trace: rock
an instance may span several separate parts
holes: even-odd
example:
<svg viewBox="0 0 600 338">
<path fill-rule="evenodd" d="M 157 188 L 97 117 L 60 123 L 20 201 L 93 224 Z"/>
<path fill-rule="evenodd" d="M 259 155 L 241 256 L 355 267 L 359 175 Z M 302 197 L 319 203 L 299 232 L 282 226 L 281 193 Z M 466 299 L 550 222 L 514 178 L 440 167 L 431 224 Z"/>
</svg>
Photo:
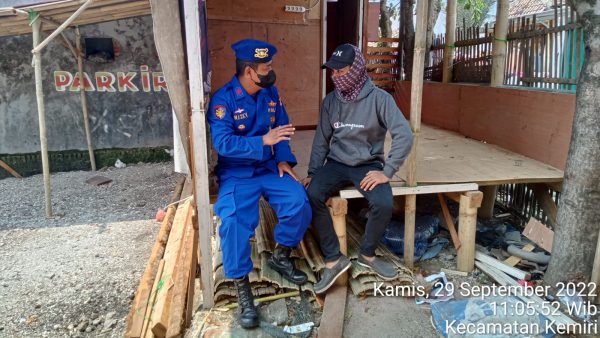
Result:
<svg viewBox="0 0 600 338">
<path fill-rule="evenodd" d="M 41 308 L 42 305 L 40 303 L 36 303 L 35 306 L 36 310 L 37 309 Z"/>
<path fill-rule="evenodd" d="M 97 318 L 92 321 L 92 325 L 97 326 L 100 324 L 101 320 L 100 318 Z"/>
<path fill-rule="evenodd" d="M 73 331 L 74 329 L 74 325 L 73 324 L 69 324 L 67 328 L 69 331 Z"/>
<path fill-rule="evenodd" d="M 88 327 L 88 323 L 87 320 L 82 322 L 77 326 L 77 330 L 81 332 L 82 332 Z"/>
<path fill-rule="evenodd" d="M 54 330 L 59 330 L 63 327 L 59 324 L 55 324 L 53 327 Z"/>
<path fill-rule="evenodd" d="M 281 325 L 285 324 L 289 320 L 287 307 L 285 299 L 280 299 L 270 303 L 264 310 L 264 315 L 266 320 L 270 323 L 275 323 L 275 325 Z"/>
<path fill-rule="evenodd" d="M 117 320 L 113 318 L 116 314 L 116 312 L 110 312 L 106 314 L 103 327 L 103 332 L 111 330 L 116 324 L 117 322 Z"/>
<path fill-rule="evenodd" d="M 86 333 L 88 333 L 92 331 L 93 330 L 93 326 L 87 326 L 85 330 Z"/>
</svg>

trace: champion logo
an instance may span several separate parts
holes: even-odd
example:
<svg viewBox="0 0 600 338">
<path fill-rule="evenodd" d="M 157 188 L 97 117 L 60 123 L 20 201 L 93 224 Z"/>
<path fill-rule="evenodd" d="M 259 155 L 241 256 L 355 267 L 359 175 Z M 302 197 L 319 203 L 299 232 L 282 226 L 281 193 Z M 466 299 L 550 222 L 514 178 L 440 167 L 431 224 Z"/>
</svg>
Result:
<svg viewBox="0 0 600 338">
<path fill-rule="evenodd" d="M 365 126 L 361 124 L 348 124 L 341 122 L 338 121 L 333 124 L 333 126 L 335 129 L 344 128 L 350 128 L 351 130 L 357 128 L 361 129 L 365 128 Z"/>
<path fill-rule="evenodd" d="M 333 54 L 333 56 L 336 56 L 341 57 L 343 52 L 341 51 L 335 51 Z"/>
</svg>

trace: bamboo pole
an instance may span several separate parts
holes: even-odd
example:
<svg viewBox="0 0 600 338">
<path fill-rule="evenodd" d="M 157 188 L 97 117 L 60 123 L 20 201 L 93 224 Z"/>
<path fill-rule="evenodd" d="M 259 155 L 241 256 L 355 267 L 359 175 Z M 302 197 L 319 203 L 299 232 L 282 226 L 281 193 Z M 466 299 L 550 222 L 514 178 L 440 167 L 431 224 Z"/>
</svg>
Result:
<svg viewBox="0 0 600 338">
<path fill-rule="evenodd" d="M 457 0 L 448 0 L 447 4 L 446 23 L 446 37 L 444 54 L 443 71 L 443 83 L 447 83 L 451 82 L 453 67 L 454 57 L 454 53 L 455 49 L 454 44 L 456 40 L 455 34 L 456 32 L 456 26 L 457 10 L 456 12 Z"/>
<path fill-rule="evenodd" d="M 88 7 L 92 4 L 94 0 L 88 0 L 76 11 L 64 22 L 53 32 L 44 40 L 38 45 L 33 49 L 32 54 L 41 51 L 46 45 L 66 28 Z"/>
<path fill-rule="evenodd" d="M 89 121 L 89 117 L 87 100 L 85 92 L 85 83 L 84 83 L 82 50 L 81 49 L 81 39 L 79 27 L 75 27 L 76 43 L 76 48 L 78 69 L 78 73 L 80 89 L 80 94 L 82 107 L 84 127 L 86 136 L 86 140 L 90 159 L 91 167 L 92 171 L 96 171 L 96 165 L 93 148 L 90 128 Z"/>
<path fill-rule="evenodd" d="M 497 0 L 497 10 L 493 44 L 492 49 L 492 65 L 491 86 L 495 87 L 502 86 L 504 82 L 505 69 L 507 49 L 507 36 L 509 17 L 509 0 Z"/>
<path fill-rule="evenodd" d="M 416 186 L 417 182 L 416 178 L 417 166 L 416 156 L 421 124 L 421 112 L 423 83 L 424 63 L 424 56 L 426 39 L 428 4 L 428 0 L 418 0 L 417 5 L 416 26 L 411 89 L 410 125 L 414 135 L 414 139 L 411 151 L 408 160 L 408 165 L 407 186 Z M 413 265 L 414 253 L 415 224 L 416 210 L 416 195 L 407 195 L 405 209 L 405 224 L 404 257 L 405 264 L 411 269 Z"/>
<path fill-rule="evenodd" d="M 48 155 L 47 138 L 44 101 L 42 79 L 41 51 L 33 52 L 34 56 L 34 70 L 35 76 L 36 96 L 38 109 L 39 129 L 40 142 L 42 162 L 45 197 L 45 203 L 46 217 L 52 217 L 53 213 L 52 210 L 51 193 L 49 160 Z M 33 38 L 33 48 L 38 47 L 41 35 L 41 21 L 36 19 L 32 22 Z"/>
<path fill-rule="evenodd" d="M 197 0 L 184 0 L 185 23 L 188 64 L 190 97 L 192 117 L 191 117 L 193 134 L 191 138 L 193 146 L 191 150 L 193 159 L 191 167 L 194 186 L 194 192 L 198 218 L 199 232 L 199 254 L 201 258 L 201 270 L 203 305 L 205 309 L 213 308 L 214 302 L 214 290 L 212 268 L 212 248 L 211 238 L 212 222 L 210 214 L 210 206 L 208 174 L 207 139 L 204 93 L 202 74 L 202 56 L 200 43 L 201 37 L 201 29 L 199 19 L 199 4 Z"/>
</svg>

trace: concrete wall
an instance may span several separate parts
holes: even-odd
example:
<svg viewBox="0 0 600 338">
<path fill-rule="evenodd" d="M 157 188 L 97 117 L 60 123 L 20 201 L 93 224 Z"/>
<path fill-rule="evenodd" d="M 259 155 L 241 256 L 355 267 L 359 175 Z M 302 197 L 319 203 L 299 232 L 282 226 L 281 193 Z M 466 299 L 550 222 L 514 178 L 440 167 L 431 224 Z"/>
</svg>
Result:
<svg viewBox="0 0 600 338">
<path fill-rule="evenodd" d="M 221 0 L 223 1 L 207 1 L 208 25 L 208 39 L 212 69 L 212 90 L 215 91 L 232 78 L 235 72 L 235 57 L 230 45 L 240 39 L 253 38 L 265 40 L 277 46 L 278 52 L 273 60 L 273 66 L 277 76 L 277 86 L 290 117 L 291 122 L 297 126 L 316 125 L 320 106 L 321 48 L 320 4 L 307 13 L 286 13 L 283 9 L 285 5 L 302 5 L 308 8 L 316 1 L 302 0 L 265 1 L 261 0 Z"/>
<path fill-rule="evenodd" d="M 172 144 L 172 121 L 170 104 L 167 92 L 162 88 L 163 80 L 160 66 L 153 39 L 151 16 L 147 16 L 80 27 L 82 37 L 109 37 L 118 40 L 120 55 L 114 61 L 107 63 L 84 61 L 84 70 L 89 76 L 94 90 L 86 91 L 89 107 L 94 147 L 98 149 L 119 147 L 128 148 L 163 146 Z M 37 108 L 32 63 L 32 35 L 9 37 L 0 37 L 0 154 L 28 153 L 40 151 Z M 65 71 L 74 76 L 77 70 L 77 64 L 71 52 L 56 38 L 42 52 L 43 76 L 49 151 L 87 149 L 78 86 L 56 86 L 55 73 L 58 80 L 68 80 L 69 75 L 59 71 Z M 115 83 L 111 86 L 99 86 L 96 81 L 111 80 L 114 75 Z M 146 73 L 150 82 L 148 86 L 144 86 L 142 81 Z M 69 29 L 67 36 L 74 42 L 74 34 Z M 140 72 L 143 65 L 147 66 L 147 72 Z M 121 74 L 121 87 L 117 83 Z M 131 81 L 127 85 L 127 75 Z M 154 87 L 153 80 L 157 82 Z"/>
<path fill-rule="evenodd" d="M 431 82 L 425 82 L 423 92 L 422 123 L 458 132 L 468 137 L 494 144 L 509 150 L 529 157 L 563 170 L 565 166 L 570 142 L 572 125 L 575 109 L 575 94 L 511 88 L 494 88 L 486 86 L 458 84 L 446 84 Z M 408 118 L 410 114 L 410 81 L 401 81 L 396 87 L 395 96 L 399 107 Z"/>
</svg>

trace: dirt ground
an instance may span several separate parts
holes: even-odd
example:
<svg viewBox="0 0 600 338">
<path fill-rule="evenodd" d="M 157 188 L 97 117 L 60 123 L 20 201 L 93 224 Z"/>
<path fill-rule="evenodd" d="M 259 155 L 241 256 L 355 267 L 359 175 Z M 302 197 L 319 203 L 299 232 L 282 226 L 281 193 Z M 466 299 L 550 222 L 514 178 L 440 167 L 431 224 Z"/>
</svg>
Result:
<svg viewBox="0 0 600 338">
<path fill-rule="evenodd" d="M 172 163 L 131 165 L 123 169 L 110 168 L 94 173 L 84 171 L 52 174 L 52 187 L 53 207 L 57 218 L 45 219 L 42 176 L 38 175 L 20 180 L 11 178 L 0 181 L 0 314 L 0 337 L 122 337 L 125 329 L 125 319 L 160 225 L 154 218 L 156 210 L 168 203 L 178 175 L 172 172 Z M 113 183 L 98 187 L 86 184 L 85 180 L 95 175 L 101 175 L 112 179 Z"/>
</svg>

